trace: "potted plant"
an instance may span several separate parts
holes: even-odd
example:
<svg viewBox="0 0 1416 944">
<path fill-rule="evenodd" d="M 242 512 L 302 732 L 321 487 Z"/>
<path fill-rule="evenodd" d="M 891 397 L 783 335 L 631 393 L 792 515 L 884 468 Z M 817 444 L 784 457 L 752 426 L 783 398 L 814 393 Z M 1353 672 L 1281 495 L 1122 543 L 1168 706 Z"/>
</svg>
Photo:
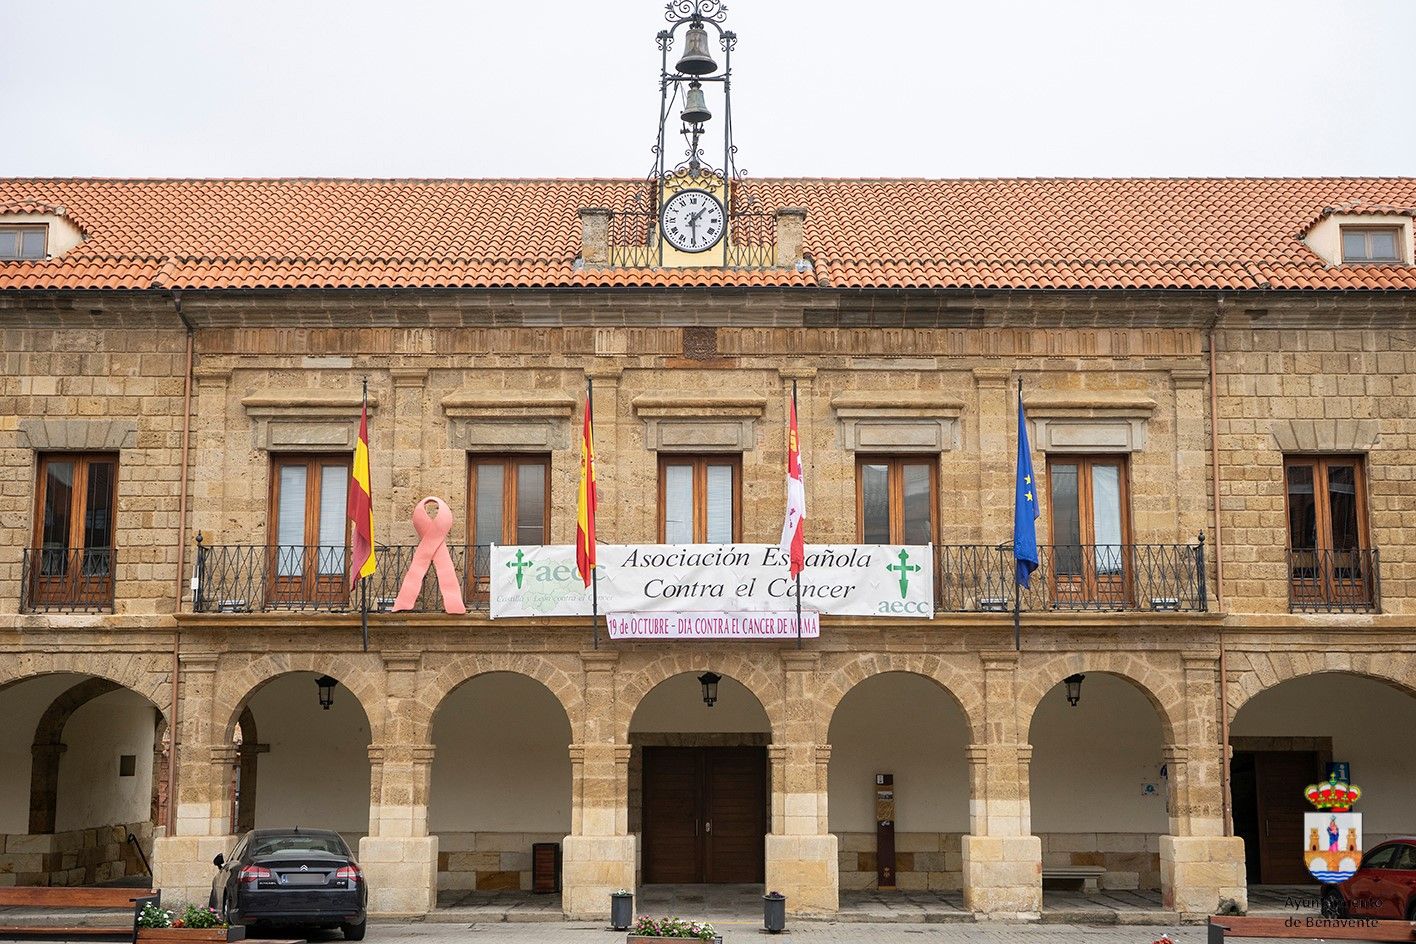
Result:
<svg viewBox="0 0 1416 944">
<path fill-rule="evenodd" d="M 642 915 L 635 923 L 627 938 L 627 944 L 651 944 L 662 938 L 692 939 L 711 944 L 721 944 L 722 940 L 710 923 L 692 922 L 678 918 L 653 919 Z"/>
<path fill-rule="evenodd" d="M 229 942 L 240 941 L 245 938 L 245 926 L 229 926 L 212 908 L 200 908 L 189 904 L 179 910 L 165 910 L 153 904 L 147 904 L 137 917 L 138 941 L 163 942 L 170 944 L 192 944 L 196 942 Z"/>
<path fill-rule="evenodd" d="M 628 930 L 633 920 L 633 895 L 630 891 L 622 889 L 611 893 L 611 908 L 610 923 L 613 930 L 621 931 Z"/>
<path fill-rule="evenodd" d="M 771 891 L 763 896 L 764 910 L 764 929 L 770 933 L 778 933 L 784 930 L 786 913 L 785 914 L 786 897 L 776 891 Z"/>
</svg>

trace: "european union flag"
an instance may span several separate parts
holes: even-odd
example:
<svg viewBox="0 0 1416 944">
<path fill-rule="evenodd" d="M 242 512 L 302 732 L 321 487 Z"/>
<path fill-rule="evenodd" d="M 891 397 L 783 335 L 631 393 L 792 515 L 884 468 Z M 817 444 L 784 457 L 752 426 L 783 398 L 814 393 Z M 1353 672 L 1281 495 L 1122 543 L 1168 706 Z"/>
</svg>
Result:
<svg viewBox="0 0 1416 944">
<path fill-rule="evenodd" d="M 1036 531 L 1036 520 L 1039 515 L 1036 485 L 1021 395 L 1021 383 L 1020 379 L 1018 398 L 1018 449 L 1016 469 L 1013 547 L 1016 567 L 1016 584 L 1029 588 L 1032 573 L 1039 565 Z"/>
</svg>

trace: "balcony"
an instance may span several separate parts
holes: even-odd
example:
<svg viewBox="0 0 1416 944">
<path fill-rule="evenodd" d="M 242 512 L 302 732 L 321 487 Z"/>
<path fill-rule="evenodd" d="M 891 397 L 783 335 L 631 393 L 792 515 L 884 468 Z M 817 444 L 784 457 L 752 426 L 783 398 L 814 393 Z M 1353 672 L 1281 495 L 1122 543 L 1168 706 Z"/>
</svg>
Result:
<svg viewBox="0 0 1416 944">
<path fill-rule="evenodd" d="M 360 590 L 351 591 L 346 570 L 346 551 L 343 547 L 290 545 L 275 547 L 244 545 L 207 545 L 199 542 L 192 586 L 192 610 L 198 613 L 246 613 L 272 611 L 355 612 L 361 610 Z M 413 558 L 415 546 L 376 546 L 377 572 L 367 581 L 368 607 L 371 612 L 391 611 L 404 576 Z M 447 545 L 469 609 L 486 607 L 488 599 L 487 575 L 490 559 L 490 545 Z M 412 612 L 444 612 L 435 568 L 429 568 Z"/>
<path fill-rule="evenodd" d="M 936 590 L 937 608 L 944 612 L 1012 611 L 1015 591 L 1019 592 L 1018 609 L 1029 612 L 1079 610 L 1106 611 L 1205 612 L 1207 605 L 1203 536 L 1196 545 L 1079 545 L 1039 546 L 1039 565 L 1027 588 L 1015 587 L 1015 567 L 1012 545 L 942 545 L 936 549 L 938 575 Z"/>
<path fill-rule="evenodd" d="M 21 612 L 112 612 L 114 605 L 114 570 L 117 556 L 112 548 L 40 548 L 23 550 Z"/>
<path fill-rule="evenodd" d="M 1379 562 L 1377 549 L 1291 549 L 1287 550 L 1290 610 L 1297 612 L 1376 612 L 1379 608 Z"/>
</svg>

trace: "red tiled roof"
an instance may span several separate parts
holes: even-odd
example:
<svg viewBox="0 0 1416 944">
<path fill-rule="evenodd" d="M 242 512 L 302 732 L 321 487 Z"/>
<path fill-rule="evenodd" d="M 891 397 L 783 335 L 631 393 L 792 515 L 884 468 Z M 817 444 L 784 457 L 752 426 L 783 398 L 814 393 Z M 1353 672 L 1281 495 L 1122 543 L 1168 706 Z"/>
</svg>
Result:
<svg viewBox="0 0 1416 944">
<path fill-rule="evenodd" d="M 744 185 L 759 208 L 805 207 L 803 250 L 813 264 L 810 270 L 580 268 L 580 207 L 628 208 L 642 180 L 188 180 L 0 179 L 0 214 L 59 210 L 87 235 L 82 244 L 54 261 L 0 263 L 0 289 L 138 289 L 566 287 L 637 286 L 762 286 L 847 288 L 1416 290 L 1416 266 L 1328 266 L 1301 242 L 1302 234 L 1331 212 L 1378 212 L 1410 216 L 1416 204 L 1416 178 L 1196 179 L 762 179 Z"/>
</svg>

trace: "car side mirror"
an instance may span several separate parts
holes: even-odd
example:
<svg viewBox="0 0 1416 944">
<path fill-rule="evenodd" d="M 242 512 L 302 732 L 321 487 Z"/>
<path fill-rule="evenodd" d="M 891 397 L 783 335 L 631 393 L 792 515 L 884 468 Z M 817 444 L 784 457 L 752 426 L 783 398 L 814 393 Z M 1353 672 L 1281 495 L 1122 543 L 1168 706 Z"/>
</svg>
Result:
<svg viewBox="0 0 1416 944">
<path fill-rule="evenodd" d="M 218 868 L 222 868 L 224 865 L 226 860 L 222 853 L 217 853 L 213 860 L 213 864 Z"/>
</svg>

